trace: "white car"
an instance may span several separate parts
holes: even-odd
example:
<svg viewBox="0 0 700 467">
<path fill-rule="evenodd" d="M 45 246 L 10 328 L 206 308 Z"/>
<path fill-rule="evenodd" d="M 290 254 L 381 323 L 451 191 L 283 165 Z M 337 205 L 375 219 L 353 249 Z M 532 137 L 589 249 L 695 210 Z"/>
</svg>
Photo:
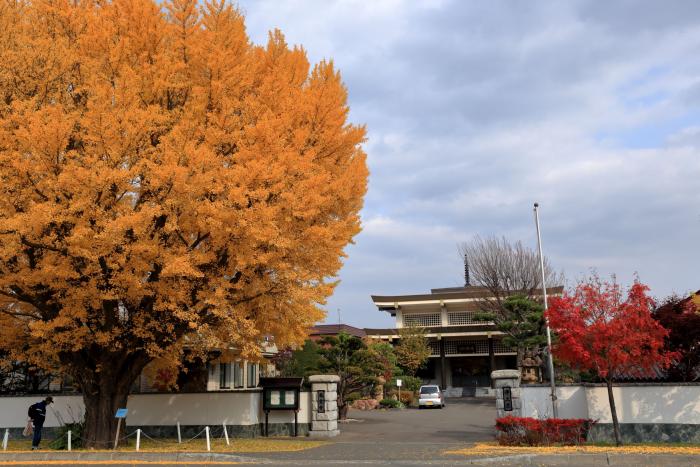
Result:
<svg viewBox="0 0 700 467">
<path fill-rule="evenodd" d="M 445 401 L 444 396 L 438 385 L 425 385 L 420 387 L 419 394 L 419 399 L 418 403 L 419 409 L 426 407 L 436 407 L 441 408 L 445 407 Z"/>
</svg>

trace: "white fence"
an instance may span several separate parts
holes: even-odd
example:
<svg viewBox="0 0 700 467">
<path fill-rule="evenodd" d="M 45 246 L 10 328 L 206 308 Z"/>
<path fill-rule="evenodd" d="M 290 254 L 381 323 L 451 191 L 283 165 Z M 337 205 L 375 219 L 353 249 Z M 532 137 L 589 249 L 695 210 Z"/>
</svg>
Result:
<svg viewBox="0 0 700 467">
<path fill-rule="evenodd" d="M 679 424 L 696 425 L 700 424 L 700 385 L 643 384 L 615 385 L 613 390 L 619 422 L 630 424 Z M 612 422 L 606 386 L 587 385 L 585 386 L 565 386 L 557 388 L 559 418 L 590 418 L 604 424 Z M 523 386 L 521 394 L 522 406 L 522 416 L 540 418 L 551 417 L 550 387 L 532 386 Z"/>
<path fill-rule="evenodd" d="M 128 426 L 175 426 L 178 422 L 182 425 L 226 425 L 248 426 L 264 423 L 265 419 L 261 401 L 262 391 L 248 392 L 214 392 L 183 394 L 135 394 L 129 396 L 127 406 L 129 410 L 127 420 Z M 56 427 L 66 423 L 83 419 L 84 407 L 82 396 L 54 396 L 54 402 L 47 411 L 44 427 Z M 11 397 L 0 397 L 0 428 L 20 428 L 26 424 L 28 406 L 41 400 L 41 396 L 31 396 Z M 298 415 L 298 424 L 311 423 L 311 392 L 301 392 L 300 397 L 300 409 Z M 294 423 L 294 413 L 290 411 L 270 411 L 269 424 Z"/>
</svg>

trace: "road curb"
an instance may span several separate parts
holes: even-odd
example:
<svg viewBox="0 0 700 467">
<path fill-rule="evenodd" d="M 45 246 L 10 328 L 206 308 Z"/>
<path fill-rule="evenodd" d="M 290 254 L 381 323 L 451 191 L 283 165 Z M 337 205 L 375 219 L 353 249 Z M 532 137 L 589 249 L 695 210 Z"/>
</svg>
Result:
<svg viewBox="0 0 700 467">
<path fill-rule="evenodd" d="M 135 461 L 158 462 L 252 462 L 254 458 L 234 454 L 222 453 L 194 452 L 163 453 L 155 452 L 14 452 L 0 452 L 0 462 L 22 461 L 20 462 L 41 461 L 123 461 L 128 462 Z"/>
<path fill-rule="evenodd" d="M 465 463 L 472 465 L 493 466 L 540 466 L 544 465 L 553 467 L 560 466 L 584 466 L 588 467 L 609 466 L 631 467 L 648 466 L 672 466 L 676 467 L 695 466 L 700 465 L 700 456 L 696 455 L 666 454 L 624 454 L 602 453 L 573 453 L 540 455 L 533 453 L 526 454 L 516 454 L 464 459 Z M 450 458 L 451 462 L 459 460 Z"/>
</svg>

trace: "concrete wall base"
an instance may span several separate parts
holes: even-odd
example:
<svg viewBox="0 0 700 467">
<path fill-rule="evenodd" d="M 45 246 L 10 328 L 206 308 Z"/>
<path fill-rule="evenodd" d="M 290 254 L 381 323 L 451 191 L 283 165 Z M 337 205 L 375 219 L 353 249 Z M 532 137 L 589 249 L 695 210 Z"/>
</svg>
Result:
<svg viewBox="0 0 700 467">
<path fill-rule="evenodd" d="M 496 389 L 489 388 L 483 387 L 476 387 L 475 397 L 491 398 L 495 398 L 496 396 Z"/>
<path fill-rule="evenodd" d="M 632 423 L 622 423 L 620 426 L 620 432 L 623 443 L 644 443 L 648 442 L 671 443 L 700 443 L 700 424 L 676 424 Z M 589 442 L 607 442 L 614 443 L 614 431 L 612 423 L 596 423 L 591 429 L 589 436 Z"/>
<path fill-rule="evenodd" d="M 308 432 L 309 437 L 316 438 L 326 438 L 338 436 L 340 433 L 340 431 L 336 429 L 337 430 L 326 430 L 318 431 L 312 430 Z"/>
<path fill-rule="evenodd" d="M 452 398 L 457 397 L 463 397 L 464 393 L 464 388 L 460 387 L 447 387 L 447 388 L 443 390 L 444 397 Z"/>
</svg>

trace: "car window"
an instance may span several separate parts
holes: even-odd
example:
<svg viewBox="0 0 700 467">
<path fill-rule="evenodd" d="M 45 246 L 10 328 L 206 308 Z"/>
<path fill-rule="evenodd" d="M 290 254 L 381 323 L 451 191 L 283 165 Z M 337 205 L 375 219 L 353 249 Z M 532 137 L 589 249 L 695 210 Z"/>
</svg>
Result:
<svg viewBox="0 0 700 467">
<path fill-rule="evenodd" d="M 423 394 L 436 394 L 439 392 L 438 387 L 434 386 L 428 386 L 426 387 L 421 387 L 420 389 L 420 393 Z"/>
</svg>

